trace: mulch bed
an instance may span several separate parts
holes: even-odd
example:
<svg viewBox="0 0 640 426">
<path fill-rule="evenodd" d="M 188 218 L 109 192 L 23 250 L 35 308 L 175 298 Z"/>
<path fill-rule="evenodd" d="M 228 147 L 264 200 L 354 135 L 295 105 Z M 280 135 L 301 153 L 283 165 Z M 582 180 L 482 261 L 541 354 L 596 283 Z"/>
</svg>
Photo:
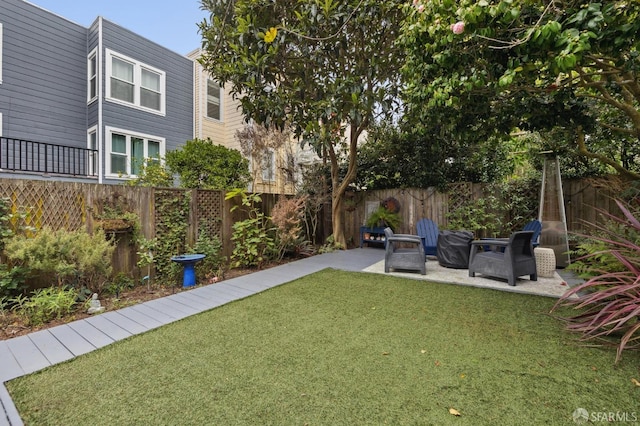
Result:
<svg viewBox="0 0 640 426">
<path fill-rule="evenodd" d="M 145 285 L 141 285 L 122 292 L 118 297 L 107 295 L 101 295 L 100 298 L 101 305 L 105 307 L 105 311 L 110 311 L 115 310 L 185 291 L 182 287 L 176 286 L 171 286 L 153 285 L 149 288 Z M 10 311 L 0 311 L 0 340 L 6 340 L 31 333 L 89 317 L 90 316 L 83 307 L 75 312 L 68 316 L 58 319 L 36 326 L 30 326 L 24 318 Z M 252 273 L 257 271 L 257 269 L 232 269 L 225 272 L 224 280 Z M 267 269 L 287 262 L 286 258 L 284 262 L 274 263 L 261 267 Z"/>
</svg>

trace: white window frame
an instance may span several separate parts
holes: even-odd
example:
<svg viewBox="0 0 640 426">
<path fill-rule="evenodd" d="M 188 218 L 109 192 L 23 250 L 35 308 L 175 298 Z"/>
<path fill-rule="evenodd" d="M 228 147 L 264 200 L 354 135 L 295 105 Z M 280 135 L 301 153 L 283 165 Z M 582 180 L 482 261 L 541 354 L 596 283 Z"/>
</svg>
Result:
<svg viewBox="0 0 640 426">
<path fill-rule="evenodd" d="M 106 48 L 106 88 L 105 99 L 108 101 L 131 107 L 155 114 L 164 116 L 166 112 L 166 73 L 163 71 L 121 54 L 115 52 Z M 132 103 L 112 97 L 111 92 L 112 64 L 113 57 L 132 64 L 134 69 L 133 75 L 134 95 L 134 100 Z M 140 92 L 142 88 L 142 71 L 143 69 L 159 75 L 160 79 L 160 109 L 158 110 L 141 105 Z"/>
<path fill-rule="evenodd" d="M 94 153 L 89 153 L 89 166 L 88 175 L 99 175 L 99 156 L 98 137 L 97 126 L 93 126 L 87 130 L 87 149 L 94 149 L 98 151 Z M 95 138 L 95 147 L 92 147 L 92 134 Z"/>
<path fill-rule="evenodd" d="M 0 114 L 0 137 L 4 136 L 3 135 L 3 119 L 2 121 L 3 116 L 1 112 Z"/>
<path fill-rule="evenodd" d="M 3 76 L 2 72 L 3 66 L 3 25 L 4 24 L 0 23 L 0 84 L 2 84 L 3 80 Z"/>
<path fill-rule="evenodd" d="M 160 160 L 163 164 L 166 151 L 166 142 L 165 138 L 155 136 L 111 127 L 106 127 L 105 132 L 105 177 L 114 178 L 125 180 L 138 177 L 131 173 L 131 138 L 139 138 L 144 140 L 144 154 L 145 162 L 148 158 L 148 141 L 159 142 L 160 146 Z M 111 172 L 112 134 L 118 134 L 126 136 L 126 173 L 120 174 Z"/>
<path fill-rule="evenodd" d="M 276 182 L 276 160 L 275 151 L 273 148 L 269 148 L 263 152 L 263 157 L 261 162 L 262 174 L 262 182 Z M 269 168 L 269 163 L 265 161 L 268 155 L 270 159 L 271 164 Z"/>
<path fill-rule="evenodd" d="M 207 119 L 212 120 L 218 122 L 223 122 L 223 99 L 224 95 L 223 88 L 216 82 L 211 78 L 208 77 L 205 81 L 205 86 L 204 90 L 205 92 L 205 114 L 204 114 Z M 219 92 L 218 104 L 219 114 L 219 118 L 210 117 L 208 114 L 209 110 L 208 106 L 209 104 L 209 96 L 208 92 L 209 82 L 211 82 L 218 86 Z"/>
<path fill-rule="evenodd" d="M 98 98 L 98 92 L 99 88 L 98 83 L 99 75 L 98 71 L 99 67 L 97 51 L 97 48 L 91 51 L 87 58 L 87 103 L 91 103 Z M 94 75 L 91 74 L 91 64 L 92 60 L 95 60 L 95 64 Z M 94 86 L 95 94 L 92 98 L 91 91 L 92 85 Z"/>
</svg>

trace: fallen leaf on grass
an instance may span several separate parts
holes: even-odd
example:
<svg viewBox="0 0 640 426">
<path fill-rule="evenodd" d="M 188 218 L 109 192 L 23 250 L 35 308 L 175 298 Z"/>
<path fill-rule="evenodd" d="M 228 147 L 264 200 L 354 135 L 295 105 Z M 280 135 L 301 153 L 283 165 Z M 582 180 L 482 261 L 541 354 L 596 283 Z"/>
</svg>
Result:
<svg viewBox="0 0 640 426">
<path fill-rule="evenodd" d="M 461 413 L 455 409 L 453 408 L 449 408 L 449 413 L 455 416 L 461 416 Z"/>
<path fill-rule="evenodd" d="M 385 356 L 391 354 L 388 352 L 384 352 L 381 354 Z"/>
<path fill-rule="evenodd" d="M 421 353 L 424 354 L 427 352 L 427 351 L 423 349 L 422 351 L 421 349 Z"/>
<path fill-rule="evenodd" d="M 638 379 L 632 378 L 631 381 L 635 386 L 640 386 L 640 381 L 636 380 Z"/>
<path fill-rule="evenodd" d="M 441 364 L 437 359 L 434 364 L 436 365 L 434 366 L 440 366 Z"/>
</svg>

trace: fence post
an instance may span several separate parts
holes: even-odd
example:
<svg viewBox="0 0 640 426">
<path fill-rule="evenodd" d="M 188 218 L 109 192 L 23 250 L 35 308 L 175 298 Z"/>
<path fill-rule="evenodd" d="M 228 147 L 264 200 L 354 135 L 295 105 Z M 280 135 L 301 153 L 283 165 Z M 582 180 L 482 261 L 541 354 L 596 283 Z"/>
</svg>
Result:
<svg viewBox="0 0 640 426">
<path fill-rule="evenodd" d="M 198 202 L 197 204 L 198 196 L 198 189 L 192 189 L 190 191 L 189 211 L 188 218 L 188 225 L 187 229 L 186 242 L 187 246 L 192 247 L 194 246 L 197 240 L 198 228 Z"/>
</svg>

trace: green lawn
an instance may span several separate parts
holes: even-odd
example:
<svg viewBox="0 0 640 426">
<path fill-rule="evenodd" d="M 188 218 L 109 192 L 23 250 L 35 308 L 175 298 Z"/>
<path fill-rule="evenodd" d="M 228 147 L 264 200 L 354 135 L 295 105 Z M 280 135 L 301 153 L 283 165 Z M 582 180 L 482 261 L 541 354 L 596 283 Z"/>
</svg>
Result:
<svg viewBox="0 0 640 426">
<path fill-rule="evenodd" d="M 461 286 L 430 283 L 380 275 L 326 270 L 285 285 L 129 339 L 43 371 L 11 381 L 6 385 L 27 425 L 359 425 L 444 425 L 574 424 L 572 414 L 579 406 L 590 412 L 639 412 L 640 388 L 631 381 L 639 378 L 640 353 L 626 353 L 619 365 L 614 366 L 615 351 L 577 346 L 559 322 L 547 315 L 555 299 Z M 448 409 L 455 408 L 462 416 L 454 417 Z"/>
</svg>

